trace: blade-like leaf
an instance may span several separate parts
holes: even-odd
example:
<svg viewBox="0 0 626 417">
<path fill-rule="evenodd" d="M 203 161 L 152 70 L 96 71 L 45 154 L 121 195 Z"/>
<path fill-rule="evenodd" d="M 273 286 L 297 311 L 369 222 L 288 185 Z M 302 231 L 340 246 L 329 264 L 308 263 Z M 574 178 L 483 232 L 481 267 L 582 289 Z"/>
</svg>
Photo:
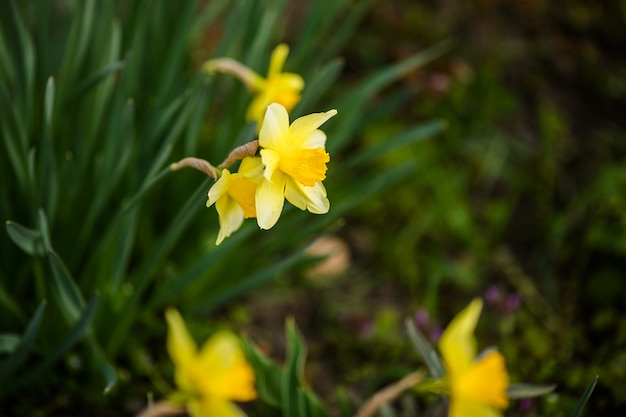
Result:
<svg viewBox="0 0 626 417">
<path fill-rule="evenodd" d="M 68 323 L 73 324 L 80 318 L 81 312 L 84 308 L 85 304 L 84 300 L 79 288 L 75 282 L 71 275 L 62 261 L 54 251 L 50 250 L 48 253 L 49 264 L 52 271 L 54 294 L 57 300 L 58 305 Z"/>
<path fill-rule="evenodd" d="M 15 334 L 0 334 L 0 354 L 9 354 L 13 352 L 19 344 L 21 339 L 19 335 Z"/>
<path fill-rule="evenodd" d="M 39 329 L 46 303 L 42 301 L 33 316 L 20 340 L 19 344 L 14 348 L 12 354 L 5 359 L 0 365 L 0 381 L 4 380 L 9 375 L 20 366 L 22 362 L 26 359 L 31 349 Z"/>
<path fill-rule="evenodd" d="M 12 241 L 26 253 L 33 256 L 45 256 L 45 250 L 42 235 L 39 231 L 28 228 L 11 221 L 7 221 L 6 226 L 7 232 Z"/>
<path fill-rule="evenodd" d="M 552 384 L 548 385 L 529 384 L 521 383 L 517 383 L 515 384 L 510 384 L 507 390 L 507 396 L 511 399 L 518 399 L 535 397 L 547 394 L 553 391 L 557 386 Z"/>
<path fill-rule="evenodd" d="M 442 378 L 445 374 L 445 368 L 441 359 L 437 352 L 428 341 L 426 337 L 419 331 L 411 319 L 407 318 L 405 321 L 405 326 L 407 330 L 408 337 L 424 361 L 432 377 L 437 378 Z"/>
<path fill-rule="evenodd" d="M 588 385 L 585 391 L 580 399 L 571 417 L 580 417 L 585 406 L 592 394 L 598 381 L 599 376 L 596 376 L 592 382 Z"/>
</svg>

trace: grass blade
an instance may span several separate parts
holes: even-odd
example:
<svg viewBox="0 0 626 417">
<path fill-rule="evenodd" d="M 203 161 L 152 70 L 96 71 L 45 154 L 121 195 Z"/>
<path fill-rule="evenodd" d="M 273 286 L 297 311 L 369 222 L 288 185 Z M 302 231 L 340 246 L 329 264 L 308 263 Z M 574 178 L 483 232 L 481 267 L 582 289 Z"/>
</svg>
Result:
<svg viewBox="0 0 626 417">
<path fill-rule="evenodd" d="M 0 381 L 2 381 L 21 365 L 30 351 L 39 329 L 43 315 L 44 310 L 46 305 L 45 301 L 42 301 L 33 316 L 20 340 L 19 344 L 16 346 L 11 355 L 6 358 L 0 365 Z"/>
</svg>

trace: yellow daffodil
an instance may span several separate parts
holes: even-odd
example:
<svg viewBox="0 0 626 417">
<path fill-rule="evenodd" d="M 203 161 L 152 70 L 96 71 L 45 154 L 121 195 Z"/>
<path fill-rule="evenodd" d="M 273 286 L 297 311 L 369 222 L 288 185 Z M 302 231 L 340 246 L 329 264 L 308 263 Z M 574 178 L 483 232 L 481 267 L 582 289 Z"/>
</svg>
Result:
<svg viewBox="0 0 626 417">
<path fill-rule="evenodd" d="M 476 344 L 473 334 L 482 309 L 482 300 L 476 298 L 462 311 L 456 316 L 443 333 L 439 342 L 440 350 L 447 373 L 446 378 L 450 400 L 449 417 L 497 417 L 502 415 L 500 411 L 508 406 L 507 388 L 509 384 L 509 380 L 505 365 L 504 357 L 495 350 L 489 350 L 476 359 Z"/>
<path fill-rule="evenodd" d="M 304 81 L 300 75 L 293 73 L 285 73 L 281 72 L 289 52 L 288 46 L 284 44 L 280 44 L 274 50 L 271 56 L 267 77 L 265 79 L 258 76 L 253 78 L 252 89 L 254 96 L 247 112 L 247 120 L 256 120 L 259 124 L 263 119 L 267 106 L 275 102 L 281 104 L 289 113 L 301 99 L 301 92 L 304 87 Z"/>
<path fill-rule="evenodd" d="M 281 72 L 289 52 L 289 47 L 285 44 L 280 44 L 272 51 L 267 77 L 263 77 L 237 61 L 229 58 L 219 58 L 207 61 L 203 68 L 210 73 L 216 71 L 233 74 L 243 82 L 253 95 L 252 101 L 248 108 L 246 117 L 250 121 L 257 121 L 258 127 L 263 120 L 265 111 L 268 105 L 274 102 L 279 103 L 285 107 L 290 112 L 300 100 L 301 92 L 304 87 L 304 81 L 300 75 L 293 73 Z"/>
<path fill-rule="evenodd" d="M 234 334 L 224 331 L 217 333 L 203 345 L 199 352 L 195 343 L 178 311 L 174 309 L 169 309 L 165 312 L 168 326 L 167 349 L 175 367 L 175 381 L 186 403 L 189 412 L 192 417 L 245 417 L 244 413 L 230 401 L 249 401 L 255 399 L 257 395 L 254 386 L 254 374 L 243 353 L 239 340 Z"/>
<path fill-rule="evenodd" d="M 207 207 L 215 204 L 218 213 L 220 228 L 216 243 L 218 245 L 235 231 L 242 225 L 244 218 L 252 218 L 256 217 L 255 195 L 258 181 L 261 177 L 263 167 L 259 157 L 246 157 L 241 161 L 239 169 L 237 173 L 232 173 L 227 169 L 223 169 L 220 177 L 211 188 L 208 193 Z"/>
<path fill-rule="evenodd" d="M 268 229 L 274 226 L 280 215 L 286 198 L 289 202 L 302 210 L 307 210 L 316 214 L 322 214 L 328 212 L 330 206 L 325 189 L 321 181 L 325 178 L 327 168 L 326 163 L 331 159 L 325 149 L 326 135 L 318 128 L 337 113 L 335 110 L 307 115 L 297 119 L 290 125 L 287 110 L 280 103 L 272 103 L 267 109 L 259 135 L 260 155 L 265 168 L 263 178 L 256 189 L 256 205 L 257 221 L 260 228 Z"/>
</svg>

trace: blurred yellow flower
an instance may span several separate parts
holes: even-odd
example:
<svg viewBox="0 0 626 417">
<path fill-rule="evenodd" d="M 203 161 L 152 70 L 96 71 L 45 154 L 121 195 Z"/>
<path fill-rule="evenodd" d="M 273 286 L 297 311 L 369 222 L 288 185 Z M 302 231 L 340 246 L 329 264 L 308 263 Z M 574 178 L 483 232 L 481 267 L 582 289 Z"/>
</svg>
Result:
<svg viewBox="0 0 626 417">
<path fill-rule="evenodd" d="M 216 71 L 233 74 L 243 82 L 253 95 L 252 101 L 248 108 L 246 117 L 250 121 L 256 121 L 258 130 L 264 117 L 267 106 L 273 102 L 280 103 L 290 112 L 301 99 L 301 92 L 304 87 L 304 81 L 300 75 L 293 73 L 281 72 L 289 52 L 289 47 L 285 44 L 280 44 L 272 51 L 267 77 L 263 77 L 237 61 L 229 58 L 219 58 L 207 61 L 204 65 L 204 69 L 210 73 Z"/>
<path fill-rule="evenodd" d="M 208 207 L 215 204 L 218 213 L 220 228 L 216 243 L 218 245 L 235 231 L 242 225 L 244 218 L 256 218 L 255 195 L 257 187 L 257 183 L 262 176 L 263 166 L 259 157 L 246 157 L 241 162 L 237 173 L 232 173 L 227 169 L 223 169 L 221 175 L 208 192 L 208 199 L 206 205 Z"/>
<path fill-rule="evenodd" d="M 495 417 L 503 415 L 499 412 L 508 406 L 507 390 L 509 383 L 509 378 L 506 370 L 504 358 L 500 353 L 493 349 L 487 351 L 476 359 L 476 344 L 473 334 L 482 309 L 482 300 L 475 299 L 453 319 L 442 335 L 439 344 L 440 349 L 447 374 L 446 378 L 450 397 L 449 417 Z"/>
<path fill-rule="evenodd" d="M 255 399 L 257 395 L 254 386 L 254 374 L 241 349 L 239 340 L 234 334 L 224 331 L 217 333 L 205 343 L 199 352 L 178 310 L 169 309 L 165 312 L 168 326 L 167 349 L 175 367 L 175 381 L 185 400 L 189 412 L 192 417 L 245 417 L 244 413 L 230 401 L 249 401 Z"/>
<path fill-rule="evenodd" d="M 285 198 L 292 204 L 301 209 L 317 214 L 327 213 L 330 206 L 325 189 L 321 181 L 326 178 L 326 164 L 331 159 L 325 149 L 326 135 L 317 128 L 336 114 L 336 110 L 312 114 L 298 118 L 290 126 L 288 113 L 285 107 L 278 103 L 272 103 L 267 109 L 259 134 L 260 156 L 265 167 L 263 178 L 256 189 L 256 208 L 258 225 L 262 229 L 268 229 L 274 226 L 281 213 Z"/>
<path fill-rule="evenodd" d="M 247 111 L 247 120 L 256 120 L 259 126 L 263 120 L 267 106 L 275 102 L 281 104 L 289 113 L 301 99 L 301 92 L 304 87 L 304 81 L 300 75 L 293 73 L 287 73 L 281 72 L 289 52 L 289 47 L 285 44 L 280 44 L 274 50 L 271 56 L 267 77 L 265 79 L 259 76 L 254 77 L 251 88 L 254 94 L 253 99 Z"/>
</svg>

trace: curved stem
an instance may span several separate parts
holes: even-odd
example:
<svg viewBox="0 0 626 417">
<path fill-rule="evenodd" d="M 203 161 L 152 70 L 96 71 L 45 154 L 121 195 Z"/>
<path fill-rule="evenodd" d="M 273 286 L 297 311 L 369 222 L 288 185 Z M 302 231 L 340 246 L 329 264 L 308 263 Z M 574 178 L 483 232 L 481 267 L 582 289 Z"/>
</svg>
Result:
<svg viewBox="0 0 626 417">
<path fill-rule="evenodd" d="M 423 380 L 425 373 L 422 370 L 411 373 L 400 380 L 382 389 L 376 393 L 364 404 L 360 408 L 355 417 L 371 417 L 383 404 L 388 403 L 395 399 L 405 391 L 413 387 Z"/>
</svg>

